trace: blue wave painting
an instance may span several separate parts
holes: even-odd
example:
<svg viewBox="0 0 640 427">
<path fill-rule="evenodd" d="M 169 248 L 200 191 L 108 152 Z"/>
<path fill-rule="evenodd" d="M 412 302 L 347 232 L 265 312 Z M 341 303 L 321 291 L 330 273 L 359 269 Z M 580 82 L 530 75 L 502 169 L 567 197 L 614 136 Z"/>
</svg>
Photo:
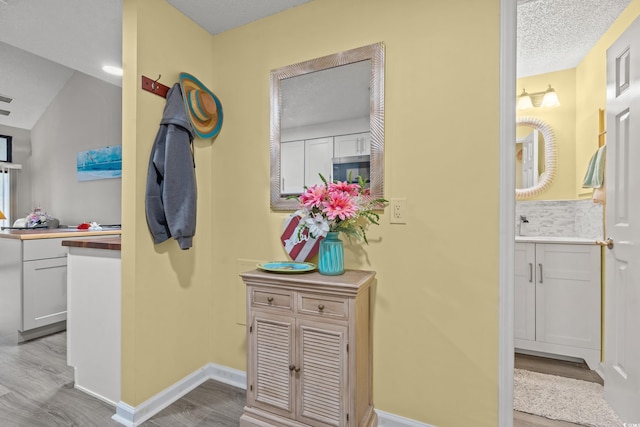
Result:
<svg viewBox="0 0 640 427">
<path fill-rule="evenodd" d="M 108 146 L 86 151 L 77 152 L 77 173 L 78 181 L 85 181 L 116 178 L 120 178 L 122 174 L 122 145 Z"/>
</svg>

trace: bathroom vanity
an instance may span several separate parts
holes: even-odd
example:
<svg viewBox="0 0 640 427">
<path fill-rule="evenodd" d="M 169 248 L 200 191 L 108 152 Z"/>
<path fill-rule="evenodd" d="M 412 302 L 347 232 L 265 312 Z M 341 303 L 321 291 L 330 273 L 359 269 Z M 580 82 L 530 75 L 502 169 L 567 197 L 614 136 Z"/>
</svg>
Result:
<svg viewBox="0 0 640 427">
<path fill-rule="evenodd" d="M 543 237 L 517 237 L 515 247 L 515 307 L 515 347 L 517 351 L 540 353 L 584 359 L 591 369 L 595 370 L 599 368 L 601 355 L 601 247 L 593 240 L 577 238 Z"/>
</svg>

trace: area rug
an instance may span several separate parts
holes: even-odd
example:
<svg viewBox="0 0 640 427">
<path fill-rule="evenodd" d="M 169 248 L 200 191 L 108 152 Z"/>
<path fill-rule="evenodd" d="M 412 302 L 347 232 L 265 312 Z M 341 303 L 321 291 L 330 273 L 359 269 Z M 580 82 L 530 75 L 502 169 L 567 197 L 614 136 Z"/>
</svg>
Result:
<svg viewBox="0 0 640 427">
<path fill-rule="evenodd" d="M 566 421 L 590 427 L 621 427 L 624 425 L 605 401 L 603 395 L 604 389 L 602 385 L 595 383 L 539 373 L 520 369 L 514 369 L 514 410 L 556 420 Z"/>
</svg>

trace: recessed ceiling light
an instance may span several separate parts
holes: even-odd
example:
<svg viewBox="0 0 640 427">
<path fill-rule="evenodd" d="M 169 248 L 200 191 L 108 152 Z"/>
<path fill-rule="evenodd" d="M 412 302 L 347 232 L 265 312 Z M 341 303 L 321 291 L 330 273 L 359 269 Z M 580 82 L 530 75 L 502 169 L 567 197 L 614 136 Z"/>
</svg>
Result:
<svg viewBox="0 0 640 427">
<path fill-rule="evenodd" d="M 122 76 L 123 75 L 123 71 L 122 68 L 117 67 L 113 66 L 110 66 L 106 65 L 108 66 L 103 66 L 102 70 L 110 74 L 118 76 Z"/>
</svg>

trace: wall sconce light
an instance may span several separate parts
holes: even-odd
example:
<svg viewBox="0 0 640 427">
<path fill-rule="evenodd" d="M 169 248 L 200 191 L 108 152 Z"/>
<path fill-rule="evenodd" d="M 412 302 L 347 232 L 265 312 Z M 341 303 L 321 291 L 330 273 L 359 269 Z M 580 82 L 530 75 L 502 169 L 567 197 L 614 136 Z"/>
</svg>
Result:
<svg viewBox="0 0 640 427">
<path fill-rule="evenodd" d="M 522 93 L 518 96 L 516 110 L 524 110 L 536 107 L 555 107 L 560 105 L 560 103 L 557 94 L 550 84 L 546 91 L 533 93 L 527 93 L 525 89 L 523 89 Z"/>
</svg>

